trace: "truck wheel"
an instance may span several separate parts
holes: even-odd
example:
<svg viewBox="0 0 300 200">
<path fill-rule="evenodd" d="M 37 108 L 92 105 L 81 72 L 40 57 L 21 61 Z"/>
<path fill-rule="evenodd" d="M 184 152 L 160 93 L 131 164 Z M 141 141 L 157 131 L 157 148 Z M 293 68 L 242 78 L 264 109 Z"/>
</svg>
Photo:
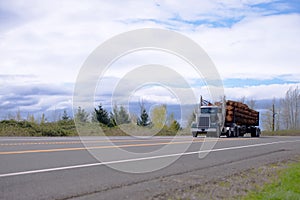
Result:
<svg viewBox="0 0 300 200">
<path fill-rule="evenodd" d="M 257 128 L 251 128 L 251 137 L 257 137 Z"/>
<path fill-rule="evenodd" d="M 199 132 L 192 132 L 193 137 L 197 137 L 198 133 Z"/>
<path fill-rule="evenodd" d="M 237 127 L 235 127 L 234 132 L 234 137 L 239 137 L 240 131 L 241 130 Z"/>
<path fill-rule="evenodd" d="M 256 128 L 256 137 L 260 137 L 261 132 L 259 128 Z"/>
<path fill-rule="evenodd" d="M 227 130 L 225 134 L 227 136 L 225 137 L 230 137 L 230 130 Z"/>
<path fill-rule="evenodd" d="M 230 131 L 229 136 L 230 137 L 234 137 L 235 135 L 235 131 Z"/>
</svg>

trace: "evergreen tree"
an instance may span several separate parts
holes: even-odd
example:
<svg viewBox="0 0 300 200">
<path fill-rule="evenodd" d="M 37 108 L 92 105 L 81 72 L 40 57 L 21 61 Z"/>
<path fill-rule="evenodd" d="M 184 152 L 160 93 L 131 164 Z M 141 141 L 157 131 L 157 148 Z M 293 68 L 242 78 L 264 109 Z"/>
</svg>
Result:
<svg viewBox="0 0 300 200">
<path fill-rule="evenodd" d="M 65 109 L 62 116 L 62 120 L 65 121 L 69 120 L 70 118 L 68 115 L 66 110 Z"/>
<path fill-rule="evenodd" d="M 149 126 L 150 124 L 149 116 L 145 108 L 143 106 L 140 117 L 137 122 L 137 125 L 140 126 Z"/>
<path fill-rule="evenodd" d="M 111 111 L 109 117 L 109 122 L 108 126 L 110 127 L 114 127 L 118 125 L 117 124 L 113 113 Z"/>
<path fill-rule="evenodd" d="M 169 128 L 171 131 L 176 131 L 180 130 L 181 127 L 177 120 L 173 120 L 170 125 Z"/>
<path fill-rule="evenodd" d="M 107 111 L 103 108 L 101 104 L 98 106 L 98 110 L 97 108 L 94 109 L 97 121 L 102 124 L 105 125 L 109 126 L 111 121 Z"/>
<path fill-rule="evenodd" d="M 169 118 L 169 128 L 171 131 L 175 131 L 177 132 L 181 127 L 177 120 L 175 120 L 174 116 L 174 112 L 173 114 L 172 112 Z"/>
</svg>

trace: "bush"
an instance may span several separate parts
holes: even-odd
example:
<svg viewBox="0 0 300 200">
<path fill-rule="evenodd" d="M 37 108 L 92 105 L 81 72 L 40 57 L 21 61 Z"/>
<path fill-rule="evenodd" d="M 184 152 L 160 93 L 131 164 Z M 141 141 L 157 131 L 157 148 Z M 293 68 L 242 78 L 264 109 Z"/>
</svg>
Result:
<svg viewBox="0 0 300 200">
<path fill-rule="evenodd" d="M 0 136 L 70 136 L 77 135 L 77 134 L 73 120 L 69 120 L 62 122 L 63 121 L 55 122 L 51 122 L 39 124 L 33 122 L 23 121 L 8 120 L 4 120 L 0 122 Z"/>
</svg>

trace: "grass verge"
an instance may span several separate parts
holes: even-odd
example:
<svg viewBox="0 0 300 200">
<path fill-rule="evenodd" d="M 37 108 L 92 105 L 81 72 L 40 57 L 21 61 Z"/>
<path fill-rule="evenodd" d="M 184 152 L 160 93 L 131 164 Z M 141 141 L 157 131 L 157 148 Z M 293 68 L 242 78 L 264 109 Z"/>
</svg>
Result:
<svg viewBox="0 0 300 200">
<path fill-rule="evenodd" d="M 282 130 L 278 131 L 273 131 L 275 132 L 269 131 L 264 131 L 263 130 L 262 135 L 267 136 L 300 136 L 300 130 Z"/>
<path fill-rule="evenodd" d="M 279 177 L 271 183 L 270 184 L 266 184 L 260 191 L 255 192 L 251 192 L 246 196 L 243 198 L 244 200 L 261 199 L 275 200 L 280 199 L 292 200 L 296 200 L 300 199 L 300 162 L 289 164 L 288 168 L 284 169 L 279 172 Z"/>
<path fill-rule="evenodd" d="M 239 172 L 226 176 L 221 176 L 211 179 L 205 175 L 193 174 L 182 177 L 170 177 L 163 182 L 170 185 L 174 185 L 178 184 L 178 180 L 180 180 L 180 186 L 174 188 L 155 195 L 154 199 L 160 200 L 165 199 L 175 200 L 179 199 L 190 200 L 222 199 L 239 200 L 269 199 L 276 200 L 287 199 L 296 200 L 300 199 L 300 156 L 295 156 L 277 162 L 264 165 L 254 168 Z"/>
</svg>

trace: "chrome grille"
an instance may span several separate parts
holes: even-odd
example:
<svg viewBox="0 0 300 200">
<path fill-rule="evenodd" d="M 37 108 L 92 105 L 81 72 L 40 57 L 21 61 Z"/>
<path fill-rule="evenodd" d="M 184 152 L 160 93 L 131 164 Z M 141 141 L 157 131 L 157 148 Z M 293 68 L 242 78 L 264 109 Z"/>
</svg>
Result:
<svg viewBox="0 0 300 200">
<path fill-rule="evenodd" d="M 203 128 L 204 129 L 209 128 L 210 121 L 209 117 L 199 117 L 198 126 L 199 128 Z"/>
</svg>

